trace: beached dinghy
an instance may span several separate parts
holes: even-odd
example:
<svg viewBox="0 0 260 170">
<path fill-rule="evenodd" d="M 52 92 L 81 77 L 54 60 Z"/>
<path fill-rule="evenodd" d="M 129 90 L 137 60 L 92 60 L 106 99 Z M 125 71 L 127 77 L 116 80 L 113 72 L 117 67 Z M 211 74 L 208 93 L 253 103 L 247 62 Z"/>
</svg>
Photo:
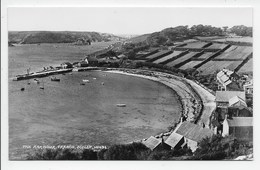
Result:
<svg viewBox="0 0 260 170">
<path fill-rule="evenodd" d="M 120 107 L 126 107 L 126 104 L 118 104 L 115 106 Z"/>
<path fill-rule="evenodd" d="M 52 76 L 51 81 L 58 81 L 59 83 L 60 79 L 59 78 L 53 77 Z"/>
<path fill-rule="evenodd" d="M 83 79 L 83 82 L 87 82 L 88 84 L 89 80 L 85 79 Z"/>
</svg>

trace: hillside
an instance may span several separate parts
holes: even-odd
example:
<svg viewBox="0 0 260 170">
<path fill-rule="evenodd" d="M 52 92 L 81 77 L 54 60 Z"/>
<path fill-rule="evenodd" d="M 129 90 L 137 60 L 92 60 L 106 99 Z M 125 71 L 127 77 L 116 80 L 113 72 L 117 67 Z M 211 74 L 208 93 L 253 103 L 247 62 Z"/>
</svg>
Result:
<svg viewBox="0 0 260 170">
<path fill-rule="evenodd" d="M 73 43 L 79 40 L 89 40 L 92 42 L 108 41 L 115 40 L 120 40 L 123 38 L 111 34 L 94 32 L 80 32 L 60 31 L 24 31 L 20 32 L 16 31 L 9 31 L 8 36 L 8 42 L 11 43 L 29 44 L 42 43 Z"/>
<path fill-rule="evenodd" d="M 252 37 L 252 27 L 247 27 L 242 25 L 238 26 L 232 26 L 234 27 L 228 29 L 226 28 L 216 27 L 209 25 L 204 25 L 200 24 L 198 25 L 194 25 L 190 27 L 186 26 L 180 26 L 167 28 L 160 31 L 138 36 L 130 39 L 127 41 L 136 44 L 145 44 L 151 46 L 172 45 L 177 42 L 182 42 L 186 40 L 194 38 L 199 39 L 196 37 L 201 37 L 202 40 L 203 38 L 204 37 L 213 37 L 216 39 L 220 39 L 224 37 L 224 35 L 231 34 L 232 34 L 245 37 L 245 36 Z"/>
</svg>

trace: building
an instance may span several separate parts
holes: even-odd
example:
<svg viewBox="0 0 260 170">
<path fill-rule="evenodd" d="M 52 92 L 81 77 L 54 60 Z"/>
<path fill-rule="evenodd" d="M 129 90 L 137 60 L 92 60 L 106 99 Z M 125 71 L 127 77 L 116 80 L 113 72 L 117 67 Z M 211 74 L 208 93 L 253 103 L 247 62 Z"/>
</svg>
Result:
<svg viewBox="0 0 260 170">
<path fill-rule="evenodd" d="M 176 133 L 184 137 L 185 142 L 190 149 L 194 152 L 197 148 L 198 147 L 198 143 L 203 139 L 208 137 L 212 137 L 213 135 L 213 131 L 207 128 L 203 128 L 203 127 L 192 123 L 187 121 L 186 121 L 182 123 L 176 131 Z"/>
<path fill-rule="evenodd" d="M 141 142 L 146 146 L 146 147 L 153 151 L 154 150 L 161 150 L 165 149 L 170 150 L 171 148 L 170 146 L 164 143 L 163 137 L 159 139 L 156 138 L 152 136 L 147 139 Z"/>
<path fill-rule="evenodd" d="M 98 61 L 96 57 L 94 56 L 87 56 L 84 60 L 84 62 L 88 63 L 89 66 L 97 66 L 99 62 Z"/>
<path fill-rule="evenodd" d="M 237 91 L 216 91 L 216 108 L 217 106 L 214 116 L 216 121 L 222 122 L 225 118 L 225 117 L 228 113 L 228 108 L 231 107 L 239 107 L 241 106 L 246 107 L 245 98 L 245 92 Z"/>
<path fill-rule="evenodd" d="M 72 68 L 74 66 L 72 64 L 68 62 L 65 62 L 61 64 L 61 67 L 64 69 L 68 68 Z"/>
<path fill-rule="evenodd" d="M 227 69 L 223 69 L 223 70 L 217 73 L 218 89 L 218 90 L 223 91 L 235 91 L 240 90 L 240 88 L 239 84 L 235 81 L 237 77 L 237 76 L 234 72 Z"/>
<path fill-rule="evenodd" d="M 221 107 L 226 108 L 230 106 L 230 102 L 229 102 L 231 98 L 231 104 L 238 99 L 240 99 L 244 101 L 245 101 L 245 92 L 241 91 L 216 91 L 216 105 L 217 107 Z M 237 96 L 237 98 L 234 98 L 235 97 Z M 232 99 L 233 97 L 234 99 Z"/>
<path fill-rule="evenodd" d="M 234 117 L 252 117 L 253 115 L 252 110 L 246 107 L 240 106 L 238 107 L 229 107 L 228 110 L 228 119 L 230 119 Z"/>
<path fill-rule="evenodd" d="M 247 107 L 247 105 L 245 99 L 242 99 L 242 98 L 238 96 L 235 96 L 230 99 L 229 100 L 229 107 L 238 107 L 242 106 Z"/>
<path fill-rule="evenodd" d="M 181 135 L 174 132 L 167 138 L 168 139 L 164 142 L 168 145 L 171 146 L 171 149 L 178 149 L 184 147 L 186 143 L 185 142 L 184 136 Z"/>
<path fill-rule="evenodd" d="M 85 61 L 82 61 L 78 63 L 77 66 L 80 67 L 88 67 L 89 65 L 89 63 Z"/>
<path fill-rule="evenodd" d="M 253 96 L 253 81 L 252 80 L 250 81 L 249 82 L 244 84 L 243 87 L 247 98 L 252 98 Z"/>
<path fill-rule="evenodd" d="M 253 117 L 233 117 L 232 119 L 228 119 L 226 118 L 223 123 L 223 129 L 222 136 L 233 135 L 235 138 L 243 140 L 247 140 L 252 141 L 253 139 Z"/>
</svg>

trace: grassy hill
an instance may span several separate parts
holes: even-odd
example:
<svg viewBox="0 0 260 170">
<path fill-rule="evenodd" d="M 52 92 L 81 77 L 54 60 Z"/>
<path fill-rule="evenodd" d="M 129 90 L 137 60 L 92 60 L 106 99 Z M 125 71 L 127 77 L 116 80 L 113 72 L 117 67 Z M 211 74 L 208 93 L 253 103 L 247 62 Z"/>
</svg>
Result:
<svg viewBox="0 0 260 170">
<path fill-rule="evenodd" d="M 105 41 L 117 40 L 121 40 L 123 38 L 110 34 L 94 32 L 81 32 L 61 31 L 24 31 L 20 32 L 16 31 L 9 31 L 8 36 L 8 42 L 13 43 L 27 44 L 44 43 L 71 43 L 75 42 L 80 39 L 85 39 L 96 42 Z"/>
</svg>

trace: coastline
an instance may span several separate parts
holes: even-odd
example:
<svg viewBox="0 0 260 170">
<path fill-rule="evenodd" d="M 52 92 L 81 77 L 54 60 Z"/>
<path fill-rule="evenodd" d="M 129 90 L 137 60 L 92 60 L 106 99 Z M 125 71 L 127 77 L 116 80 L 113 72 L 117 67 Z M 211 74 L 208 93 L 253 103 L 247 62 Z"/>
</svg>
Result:
<svg viewBox="0 0 260 170">
<path fill-rule="evenodd" d="M 209 118 L 211 114 L 214 109 L 214 96 L 209 92 L 194 82 L 190 80 L 169 74 L 154 71 L 144 70 L 119 69 L 118 69 L 113 69 L 105 71 L 119 74 L 124 74 L 126 75 L 139 77 L 147 79 L 161 83 L 171 88 L 177 95 L 182 107 L 181 112 L 182 112 L 177 124 L 172 126 L 174 127 L 171 130 L 161 134 L 167 136 L 179 126 L 182 122 L 184 120 L 197 123 L 201 125 L 203 124 L 207 127 L 209 127 Z"/>
</svg>

